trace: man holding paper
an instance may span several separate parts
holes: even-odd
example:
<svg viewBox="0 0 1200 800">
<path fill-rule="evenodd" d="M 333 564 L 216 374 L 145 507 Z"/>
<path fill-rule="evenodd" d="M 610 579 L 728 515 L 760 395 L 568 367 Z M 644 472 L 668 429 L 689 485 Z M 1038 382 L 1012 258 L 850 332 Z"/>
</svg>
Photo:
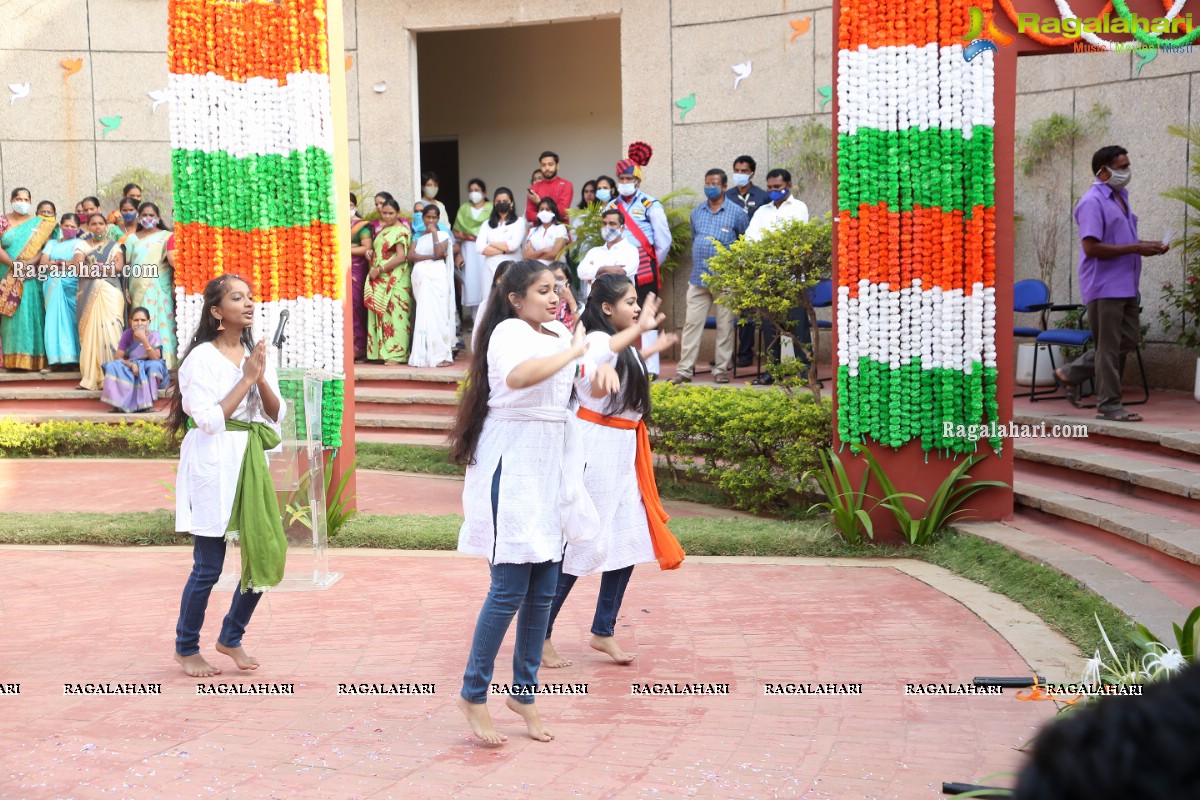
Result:
<svg viewBox="0 0 1200 800">
<path fill-rule="evenodd" d="M 1081 240 L 1079 272 L 1080 290 L 1093 336 L 1094 348 L 1071 363 L 1056 370 L 1056 379 L 1073 405 L 1080 407 L 1079 384 L 1094 377 L 1096 386 L 1098 418 L 1116 421 L 1137 422 L 1142 416 L 1125 409 L 1122 402 L 1121 379 L 1127 355 L 1135 350 L 1140 336 L 1140 300 L 1138 288 L 1142 257 L 1165 254 L 1169 248 L 1168 243 L 1139 240 L 1137 230 L 1138 218 L 1130 209 L 1127 187 L 1131 177 L 1130 161 L 1127 151 L 1120 146 L 1106 146 L 1093 154 L 1092 169 L 1095 181 L 1079 200 L 1074 212 Z"/>
</svg>

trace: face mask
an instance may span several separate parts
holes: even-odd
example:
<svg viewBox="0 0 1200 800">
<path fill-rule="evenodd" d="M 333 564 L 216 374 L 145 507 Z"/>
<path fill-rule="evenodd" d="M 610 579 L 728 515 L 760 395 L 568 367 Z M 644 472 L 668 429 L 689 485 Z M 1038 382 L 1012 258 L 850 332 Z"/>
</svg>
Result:
<svg viewBox="0 0 1200 800">
<path fill-rule="evenodd" d="M 479 203 L 483 201 L 483 193 L 476 191 L 472 191 L 474 192 L 470 192 L 468 196 L 471 203 L 475 204 Z"/>
<path fill-rule="evenodd" d="M 538 212 L 537 217 L 543 224 L 548 224 L 554 220 L 554 214 L 550 211 L 545 209 Z"/>
<path fill-rule="evenodd" d="M 32 210 L 32 203 L 21 201 L 16 201 L 12 203 L 12 207 L 15 213 L 19 215 L 29 215 Z"/>
<path fill-rule="evenodd" d="M 135 220 L 137 216 L 137 212 L 124 212 L 120 215 L 125 223 L 131 223 Z"/>
<path fill-rule="evenodd" d="M 152 228 L 157 226 L 158 222 L 158 218 L 153 216 L 143 216 L 140 221 L 141 225 L 145 228 Z"/>
<path fill-rule="evenodd" d="M 68 240 L 75 239 L 79 233 L 79 229 L 62 229 L 61 236 L 63 240 Z"/>
<path fill-rule="evenodd" d="M 704 188 L 704 194 L 710 201 L 714 201 L 718 198 L 723 195 L 723 190 L 719 187 L 706 185 Z"/>
<path fill-rule="evenodd" d="M 510 203 L 506 201 L 501 201 L 496 203 L 495 204 L 495 208 L 499 213 L 504 214 L 508 213 L 512 207 Z"/>
<path fill-rule="evenodd" d="M 356 208 L 352 206 L 351 208 L 350 206 L 350 216 L 353 217 L 356 215 Z"/>
<path fill-rule="evenodd" d="M 1105 183 L 1116 191 L 1128 185 L 1131 179 L 1131 169 L 1117 170 L 1110 169 L 1111 176 Z"/>
<path fill-rule="evenodd" d="M 788 197 L 789 193 L 787 189 L 781 189 L 783 190 L 770 191 L 769 194 L 771 201 L 778 202 L 783 200 Z"/>
<path fill-rule="evenodd" d="M 623 232 L 619 229 L 604 227 L 601 232 L 603 238 L 606 243 L 614 243 L 623 237 Z"/>
<path fill-rule="evenodd" d="M 620 183 L 618 186 L 618 191 L 622 196 L 627 197 L 634 195 L 637 191 L 637 185 L 634 183 Z"/>
<path fill-rule="evenodd" d="M 602 203 L 609 203 L 612 199 L 612 194 L 609 189 L 605 188 L 596 190 L 596 199 Z"/>
<path fill-rule="evenodd" d="M 424 187 L 424 196 L 430 199 L 435 198 L 438 192 L 438 187 L 434 186 L 428 186 Z"/>
<path fill-rule="evenodd" d="M 731 175 L 731 180 L 734 187 L 743 187 L 749 184 L 751 175 L 747 174 L 735 173 Z"/>
</svg>

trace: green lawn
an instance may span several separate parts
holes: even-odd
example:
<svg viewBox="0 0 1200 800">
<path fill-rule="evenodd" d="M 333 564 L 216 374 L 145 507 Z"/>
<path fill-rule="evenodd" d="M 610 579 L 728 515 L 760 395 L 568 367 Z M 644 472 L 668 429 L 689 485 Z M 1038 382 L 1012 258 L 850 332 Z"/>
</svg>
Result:
<svg viewBox="0 0 1200 800">
<path fill-rule="evenodd" d="M 811 520 L 793 521 L 742 517 L 734 518 L 676 518 L 670 525 L 689 554 L 699 556 L 831 557 L 916 558 L 941 566 L 1010 598 L 1034 612 L 1088 655 L 1103 645 L 1092 615 L 1096 614 L 1109 632 L 1121 631 L 1130 622 L 1117 608 L 1072 580 L 1044 566 L 1026 560 L 996 544 L 970 536 L 947 534 L 925 548 L 889 548 L 845 545 Z M 173 515 L 169 510 L 117 515 L 88 513 L 4 514 L 0 526 L 0 544 L 76 544 L 126 546 L 188 544 L 189 538 L 173 531 Z M 329 541 L 332 547 L 362 547 L 396 549 L 454 550 L 462 517 L 455 515 L 435 516 L 405 515 L 360 515 L 353 518 Z"/>
</svg>

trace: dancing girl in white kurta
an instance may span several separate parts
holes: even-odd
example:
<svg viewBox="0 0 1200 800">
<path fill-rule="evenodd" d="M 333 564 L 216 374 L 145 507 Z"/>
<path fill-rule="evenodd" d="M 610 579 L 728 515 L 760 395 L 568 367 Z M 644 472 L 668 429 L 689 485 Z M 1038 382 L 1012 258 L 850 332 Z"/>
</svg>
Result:
<svg viewBox="0 0 1200 800">
<path fill-rule="evenodd" d="M 573 379 L 586 349 L 581 328 L 573 335 L 554 319 L 558 300 L 551 271 L 537 261 L 520 261 L 509 267 L 479 323 L 478 344 L 451 440 L 453 460 L 467 466 L 463 494 L 464 520 L 459 539 L 458 551 L 488 558 L 492 583 L 479 614 L 458 703 L 476 736 L 489 744 L 500 744 L 508 738 L 496 730 L 486 705 L 495 659 L 513 617 L 517 616 L 512 682 L 508 688 L 507 707 L 524 718 L 529 735 L 540 742 L 553 739 L 534 705 L 550 607 L 558 581 L 564 541 L 578 543 L 595 534 L 600 522 L 583 486 L 583 462 L 577 421 L 568 408 Z M 612 366 L 596 368 L 597 391 L 615 391 L 619 386 Z"/>
<path fill-rule="evenodd" d="M 658 561 L 665 570 L 679 566 L 683 553 L 665 525 L 667 517 L 658 500 L 652 476 L 653 467 L 643 422 L 650 413 L 649 381 L 643 357 L 674 345 L 675 334 L 665 333 L 645 352 L 634 348 L 643 333 L 655 329 L 666 316 L 658 313 L 659 299 L 652 293 L 647 296 L 645 309 L 639 308 L 634 283 L 626 275 L 606 274 L 595 281 L 580 323 L 591 333 L 587 334 L 588 358 L 594 365 L 613 365 L 623 388 L 614 396 L 595 391 L 587 371 L 575 380 L 575 394 L 580 407 L 586 465 L 584 483 L 601 519 L 600 534 L 589 542 L 567 545 L 548 625 L 542 665 L 554 669 L 572 663 L 559 655 L 550 640 L 554 621 L 578 577 L 603 571 L 591 632 L 591 647 L 609 655 L 617 663 L 628 664 L 635 656 L 625 653 L 615 640 L 615 625 L 628 581 L 636 564 Z"/>
<path fill-rule="evenodd" d="M 259 662 L 244 652 L 240 642 L 262 592 L 281 580 L 287 546 L 264 453 L 280 444 L 279 425 L 285 412 L 274 368 L 268 363 L 266 339 L 255 345 L 250 335 L 254 305 L 248 284 L 236 275 L 226 275 L 208 282 L 204 294 L 205 312 L 178 371 L 178 394 L 173 398 L 168 423 L 173 432 L 187 431 L 181 446 L 176 488 L 176 531 L 193 534 L 193 567 L 183 592 L 177 626 L 175 658 L 190 676 L 202 677 L 220 674 L 199 652 L 199 640 L 209 596 L 223 569 L 227 536 L 240 538 L 243 564 L 241 586 L 236 588 L 215 649 L 233 659 L 238 670 L 257 669 Z"/>
</svg>

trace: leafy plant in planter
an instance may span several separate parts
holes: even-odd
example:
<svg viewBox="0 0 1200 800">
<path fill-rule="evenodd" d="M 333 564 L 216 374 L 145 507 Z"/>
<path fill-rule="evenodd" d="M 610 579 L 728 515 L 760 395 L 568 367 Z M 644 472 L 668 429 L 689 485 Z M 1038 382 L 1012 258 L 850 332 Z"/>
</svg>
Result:
<svg viewBox="0 0 1200 800">
<path fill-rule="evenodd" d="M 815 360 L 811 354 L 819 351 L 819 331 L 808 291 L 821 280 L 831 277 L 832 253 L 832 222 L 828 214 L 821 218 L 804 222 L 792 220 L 770 230 L 757 241 L 739 239 L 727 247 L 718 243 L 715 254 L 708 262 L 707 286 L 723 305 L 740 318 L 760 320 L 774 324 L 777 338 L 792 327 L 789 316 L 792 309 L 801 307 L 808 316 L 813 336 L 806 382 L 816 400 L 821 396 Z M 788 392 L 804 381 L 793 364 L 774 364 L 766 368 Z"/>
<path fill-rule="evenodd" d="M 1162 289 L 1164 299 L 1171 310 L 1160 310 L 1160 319 L 1166 332 L 1175 334 L 1176 342 L 1194 351 L 1200 357 L 1200 224 L 1193 223 L 1189 226 L 1185 221 L 1185 235 L 1171 244 L 1183 246 L 1184 270 L 1183 280 L 1178 287 L 1172 283 L 1165 284 Z M 1194 180 L 1200 180 L 1200 125 L 1185 127 L 1171 125 L 1168 129 L 1169 133 L 1188 139 L 1191 156 L 1190 172 Z M 1183 202 L 1186 206 L 1188 216 L 1200 215 L 1200 188 L 1193 186 L 1178 186 L 1165 191 L 1163 196 Z"/>
<path fill-rule="evenodd" d="M 697 193 L 693 190 L 685 188 L 673 191 L 658 198 L 665 210 L 672 237 L 672 245 L 660 269 L 663 274 L 668 274 L 682 263 L 690 263 L 691 234 L 690 215 L 696 203 Z M 603 241 L 601 234 L 601 213 L 605 205 L 597 202 L 584 209 L 569 209 L 569 216 L 573 224 L 578 221 L 573 234 L 582 245 L 579 251 L 582 257 L 588 247 L 600 245 Z"/>
</svg>

